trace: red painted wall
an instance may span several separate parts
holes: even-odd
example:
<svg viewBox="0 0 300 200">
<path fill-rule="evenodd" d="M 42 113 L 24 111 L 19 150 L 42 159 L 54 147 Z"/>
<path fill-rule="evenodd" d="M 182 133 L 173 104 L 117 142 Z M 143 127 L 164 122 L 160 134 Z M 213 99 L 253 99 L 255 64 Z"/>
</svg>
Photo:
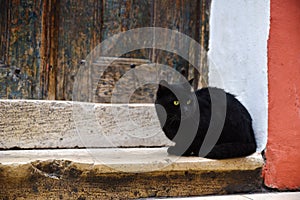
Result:
<svg viewBox="0 0 300 200">
<path fill-rule="evenodd" d="M 266 155 L 266 165 L 264 171 L 265 184 L 269 187 L 276 188 L 281 190 L 292 189 L 300 189 L 300 0 L 271 0 L 271 14 L 270 35 L 268 44 L 269 90 L 269 126 L 268 141 Z"/>
</svg>

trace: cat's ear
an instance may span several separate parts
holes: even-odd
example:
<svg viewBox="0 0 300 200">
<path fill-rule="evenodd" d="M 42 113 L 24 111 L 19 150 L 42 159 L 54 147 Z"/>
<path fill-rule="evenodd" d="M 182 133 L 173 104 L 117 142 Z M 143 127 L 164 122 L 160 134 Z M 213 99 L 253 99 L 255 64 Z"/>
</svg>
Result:
<svg viewBox="0 0 300 200">
<path fill-rule="evenodd" d="M 182 85 L 186 88 L 185 89 L 189 90 L 192 86 L 193 89 L 193 86 L 194 78 L 193 78 L 187 82 L 186 82 Z"/>
<path fill-rule="evenodd" d="M 194 78 L 192 78 L 192 79 L 188 81 L 191 86 L 193 86 Z"/>
<path fill-rule="evenodd" d="M 184 82 L 183 87 L 186 89 L 184 90 L 188 90 L 192 91 L 194 78 L 188 81 L 189 82 Z"/>
<path fill-rule="evenodd" d="M 162 79 L 159 83 L 159 89 L 166 89 L 169 85 L 167 81 L 163 80 Z"/>
<path fill-rule="evenodd" d="M 158 95 L 163 94 L 167 91 L 168 91 L 169 84 L 166 82 L 168 81 L 162 80 L 159 82 L 159 84 L 157 92 Z"/>
</svg>

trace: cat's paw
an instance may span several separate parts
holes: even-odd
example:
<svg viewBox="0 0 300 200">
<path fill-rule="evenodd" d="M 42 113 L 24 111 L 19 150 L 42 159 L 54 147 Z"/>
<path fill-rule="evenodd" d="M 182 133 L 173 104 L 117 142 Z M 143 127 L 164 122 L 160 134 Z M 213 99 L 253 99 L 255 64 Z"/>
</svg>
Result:
<svg viewBox="0 0 300 200">
<path fill-rule="evenodd" d="M 167 149 L 168 154 L 173 155 L 181 156 L 180 155 L 180 154 L 176 147 L 174 146 L 172 146 Z"/>
<path fill-rule="evenodd" d="M 181 156 L 190 156 L 191 154 L 192 153 L 186 150 L 181 149 L 176 146 L 172 146 L 167 149 L 168 154 L 172 155 Z"/>
</svg>

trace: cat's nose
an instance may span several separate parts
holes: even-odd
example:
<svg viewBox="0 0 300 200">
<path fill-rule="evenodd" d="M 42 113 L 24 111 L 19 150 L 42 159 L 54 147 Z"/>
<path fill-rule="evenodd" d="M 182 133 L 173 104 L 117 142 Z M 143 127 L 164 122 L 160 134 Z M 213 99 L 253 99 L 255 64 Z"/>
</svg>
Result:
<svg viewBox="0 0 300 200">
<path fill-rule="evenodd" d="M 183 115 L 187 115 L 188 113 L 188 108 L 184 106 L 182 109 L 182 111 Z"/>
</svg>

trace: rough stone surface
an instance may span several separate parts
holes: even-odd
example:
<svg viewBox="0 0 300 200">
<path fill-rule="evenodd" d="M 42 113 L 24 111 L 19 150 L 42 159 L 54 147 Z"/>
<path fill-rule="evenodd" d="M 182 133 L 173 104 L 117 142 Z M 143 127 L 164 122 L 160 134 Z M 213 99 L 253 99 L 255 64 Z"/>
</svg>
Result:
<svg viewBox="0 0 300 200">
<path fill-rule="evenodd" d="M 115 149 L 99 149 L 95 150 L 102 157 L 102 162 L 94 161 L 93 157 L 85 149 L 69 150 L 21 150 L 0 151 L 0 195 L 1 199 L 129 199 L 149 197 L 184 196 L 190 196 L 210 194 L 226 194 L 230 193 L 256 191 L 260 190 L 261 184 L 261 170 L 263 163 L 262 157 L 258 154 L 254 154 L 245 158 L 241 158 L 224 160 L 219 161 L 195 157 L 189 158 L 168 156 L 166 152 L 166 148 L 140 148 L 134 149 L 123 149 L 121 154 L 115 153 Z M 134 154 L 137 155 L 134 160 L 129 157 Z"/>
<path fill-rule="evenodd" d="M 184 157 L 168 156 L 166 147 L 154 147 L 170 145 L 160 128 L 153 104 L 102 104 L 71 102 L 16 100 L 0 100 L 0 158 L 0 199 L 131 199 L 151 197 L 190 196 L 213 194 L 224 194 L 240 192 L 251 192 L 259 190 L 262 184 L 261 173 L 263 162 L 261 155 L 257 154 L 242 158 L 223 160 L 213 160 L 196 157 Z M 28 148 L 28 150 L 7 150 L 13 147 Z M 84 147 L 87 149 L 71 149 L 75 147 Z M 70 149 L 49 149 L 58 147 Z M 139 146 L 139 148 L 129 148 L 127 147 Z M 146 146 L 152 148 L 140 148 Z"/>
<path fill-rule="evenodd" d="M 14 100 L 13 100 L 0 100 L 0 148 L 4 149 L 16 147 L 21 148 L 63 148 L 86 147 L 108 147 L 131 146 L 163 146 L 172 144 L 165 136 L 160 127 L 153 104 L 94 104 L 63 101 Z"/>
</svg>

